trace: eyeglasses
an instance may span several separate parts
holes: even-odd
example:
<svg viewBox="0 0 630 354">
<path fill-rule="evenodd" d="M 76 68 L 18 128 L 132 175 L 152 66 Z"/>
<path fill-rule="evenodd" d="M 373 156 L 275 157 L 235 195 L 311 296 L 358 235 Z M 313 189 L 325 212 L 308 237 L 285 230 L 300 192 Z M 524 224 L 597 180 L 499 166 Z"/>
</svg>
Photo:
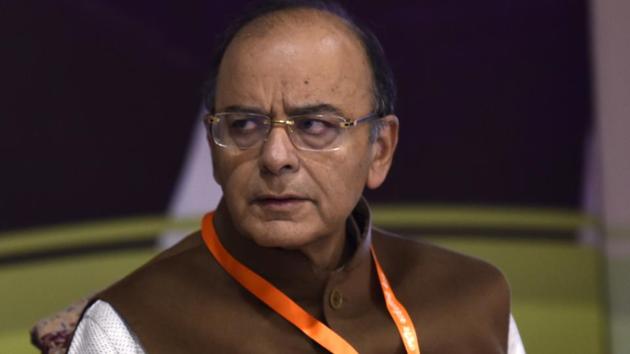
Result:
<svg viewBox="0 0 630 354">
<path fill-rule="evenodd" d="M 291 141 L 295 147 L 301 150 L 320 151 L 337 150 L 343 143 L 347 130 L 361 123 L 372 121 L 381 118 L 375 112 L 355 120 L 351 120 L 332 113 L 311 114 L 291 116 L 284 120 L 275 120 L 263 114 L 238 112 L 223 112 L 214 114 L 208 114 L 205 118 L 206 127 L 217 145 L 228 148 L 237 147 L 243 150 L 256 147 L 266 140 L 271 129 L 274 125 L 284 125 L 287 129 Z"/>
</svg>

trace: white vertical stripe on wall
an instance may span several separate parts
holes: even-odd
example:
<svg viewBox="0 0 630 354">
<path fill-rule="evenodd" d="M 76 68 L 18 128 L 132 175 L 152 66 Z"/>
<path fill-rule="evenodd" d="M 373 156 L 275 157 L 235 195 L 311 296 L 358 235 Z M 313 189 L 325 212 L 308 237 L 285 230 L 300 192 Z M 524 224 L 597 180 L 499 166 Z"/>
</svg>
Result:
<svg viewBox="0 0 630 354">
<path fill-rule="evenodd" d="M 594 78 L 595 115 L 601 150 L 603 186 L 602 214 L 606 229 L 606 247 L 607 251 L 611 340 L 611 352 L 615 354 L 630 353 L 630 277 L 627 272 L 630 267 L 630 20 L 630 0 L 591 0 L 593 70 Z"/>
<path fill-rule="evenodd" d="M 215 209 L 221 197 L 222 193 L 218 184 L 214 181 L 211 158 L 209 148 L 206 139 L 206 134 L 202 122 L 202 116 L 207 112 L 202 108 L 198 116 L 198 124 L 195 124 L 192 134 L 192 139 L 185 157 L 185 160 L 172 197 L 168 212 L 171 217 L 181 217 L 196 216 Z M 160 237 L 159 242 L 159 248 L 165 248 L 173 244 L 183 237 L 187 233 L 177 232 L 170 232 Z"/>
</svg>

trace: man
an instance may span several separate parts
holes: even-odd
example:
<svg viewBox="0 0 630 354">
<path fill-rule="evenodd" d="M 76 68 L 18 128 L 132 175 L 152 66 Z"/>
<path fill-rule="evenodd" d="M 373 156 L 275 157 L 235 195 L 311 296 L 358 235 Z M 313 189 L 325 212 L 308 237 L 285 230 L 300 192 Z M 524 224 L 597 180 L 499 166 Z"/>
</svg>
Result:
<svg viewBox="0 0 630 354">
<path fill-rule="evenodd" d="M 515 326 L 511 323 L 508 286 L 499 271 L 483 262 L 419 242 L 405 240 L 371 227 L 369 208 L 361 196 L 364 187 L 378 188 L 386 178 L 397 145 L 399 122 L 393 112 L 394 84 L 377 39 L 349 20 L 339 7 L 318 1 L 279 2 L 257 10 L 235 25 L 221 48 L 208 88 L 208 138 L 213 158 L 214 176 L 225 194 L 217 210 L 204 218 L 201 232 L 195 233 L 113 286 L 98 295 L 81 320 L 71 344 L 70 353 L 124 352 L 129 353 L 287 353 L 523 353 Z"/>
</svg>

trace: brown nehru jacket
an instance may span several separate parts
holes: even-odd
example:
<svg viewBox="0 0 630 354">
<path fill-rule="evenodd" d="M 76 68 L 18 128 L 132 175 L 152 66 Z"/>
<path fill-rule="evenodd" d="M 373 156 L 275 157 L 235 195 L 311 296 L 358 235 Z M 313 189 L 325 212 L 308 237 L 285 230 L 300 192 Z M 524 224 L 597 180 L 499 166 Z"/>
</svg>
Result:
<svg viewBox="0 0 630 354">
<path fill-rule="evenodd" d="M 315 272 L 308 261 L 301 253 L 256 246 L 252 241 L 231 235 L 219 235 L 222 243 L 236 258 L 271 282 L 310 313 L 325 323 L 349 342 L 361 353 L 387 354 L 405 352 L 396 327 L 387 311 L 369 250 L 373 246 L 398 298 L 408 311 L 415 324 L 423 354 L 475 353 L 486 354 L 507 352 L 508 327 L 510 308 L 508 287 L 502 274 L 495 268 L 481 261 L 421 242 L 404 239 L 371 227 L 370 214 L 366 203 L 362 199 L 347 223 L 348 233 L 354 245 L 354 254 L 343 268 L 330 272 Z M 325 351 L 234 281 L 211 256 L 198 232 L 189 236 L 98 296 L 112 305 L 125 320 L 148 353 L 321 353 Z"/>
</svg>

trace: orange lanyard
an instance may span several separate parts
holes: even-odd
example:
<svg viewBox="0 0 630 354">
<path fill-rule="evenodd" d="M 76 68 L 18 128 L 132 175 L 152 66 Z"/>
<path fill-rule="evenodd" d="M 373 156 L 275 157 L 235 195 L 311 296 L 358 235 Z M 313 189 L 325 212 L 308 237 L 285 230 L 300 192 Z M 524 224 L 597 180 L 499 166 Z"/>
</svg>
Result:
<svg viewBox="0 0 630 354">
<path fill-rule="evenodd" d="M 330 328 L 316 319 L 269 282 L 234 258 L 221 244 L 216 234 L 213 223 L 214 213 L 209 213 L 204 216 L 202 223 L 202 237 L 208 249 L 218 262 L 234 279 L 255 296 L 299 329 L 306 335 L 334 354 L 359 354 L 349 343 Z M 406 310 L 396 298 L 382 269 L 376 257 L 375 250 L 371 248 L 372 254 L 388 310 L 397 327 L 408 354 L 420 354 L 419 344 L 413 323 Z"/>
</svg>

